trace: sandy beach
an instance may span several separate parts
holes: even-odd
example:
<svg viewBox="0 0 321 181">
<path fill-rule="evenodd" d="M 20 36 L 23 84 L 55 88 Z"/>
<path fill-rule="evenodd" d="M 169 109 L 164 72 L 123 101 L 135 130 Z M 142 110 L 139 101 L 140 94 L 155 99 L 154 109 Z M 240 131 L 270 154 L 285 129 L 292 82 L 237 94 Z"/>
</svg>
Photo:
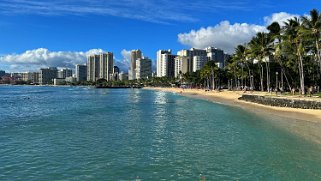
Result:
<svg viewBox="0 0 321 181">
<path fill-rule="evenodd" d="M 268 106 L 239 100 L 237 99 L 243 95 L 243 91 L 229 91 L 225 90 L 220 92 L 216 91 L 205 91 L 202 89 L 191 89 L 171 88 L 148 87 L 144 89 L 163 91 L 171 92 L 180 94 L 184 96 L 189 96 L 197 98 L 205 99 L 210 101 L 222 103 L 227 105 L 236 106 L 246 110 L 257 114 L 273 116 L 295 120 L 312 121 L 312 122 L 321 123 L 321 110 L 303 109 L 292 108 L 278 107 Z M 260 92 L 256 92 L 253 94 L 261 94 Z"/>
</svg>

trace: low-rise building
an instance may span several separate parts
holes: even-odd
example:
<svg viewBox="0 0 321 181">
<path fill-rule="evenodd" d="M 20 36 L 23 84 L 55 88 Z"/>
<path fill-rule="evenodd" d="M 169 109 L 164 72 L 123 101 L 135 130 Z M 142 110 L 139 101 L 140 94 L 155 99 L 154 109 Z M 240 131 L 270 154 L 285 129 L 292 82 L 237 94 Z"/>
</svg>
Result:
<svg viewBox="0 0 321 181">
<path fill-rule="evenodd" d="M 128 80 L 128 74 L 123 72 L 120 72 L 119 75 L 119 79 L 120 81 L 124 81 Z"/>
<path fill-rule="evenodd" d="M 59 78 L 54 78 L 53 81 L 54 85 L 65 85 L 66 83 L 65 79 Z"/>
</svg>

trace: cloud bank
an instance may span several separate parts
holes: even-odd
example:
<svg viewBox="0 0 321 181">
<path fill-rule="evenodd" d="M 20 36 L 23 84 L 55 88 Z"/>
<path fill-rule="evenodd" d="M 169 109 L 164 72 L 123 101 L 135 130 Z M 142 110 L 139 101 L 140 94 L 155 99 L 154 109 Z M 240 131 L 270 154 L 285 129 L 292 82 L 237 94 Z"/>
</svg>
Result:
<svg viewBox="0 0 321 181">
<path fill-rule="evenodd" d="M 211 46 L 217 47 L 222 49 L 229 53 L 233 52 L 235 46 L 239 44 L 243 44 L 249 40 L 258 32 L 265 31 L 265 27 L 257 25 L 249 24 L 245 23 L 239 24 L 241 23 L 236 23 L 232 25 L 229 21 L 222 21 L 221 23 L 212 27 L 212 26 L 206 28 L 202 28 L 198 30 L 192 30 L 188 33 L 182 33 L 178 35 L 178 39 L 181 44 L 188 46 L 198 48 L 205 48 Z"/>
<path fill-rule="evenodd" d="M 203 48 L 207 47 L 212 46 L 222 49 L 228 53 L 233 53 L 235 48 L 237 45 L 247 43 L 252 37 L 256 35 L 256 33 L 261 32 L 267 31 L 266 26 L 270 24 L 275 21 L 279 22 L 282 26 L 284 21 L 298 15 L 289 14 L 289 13 L 282 12 L 280 13 L 276 13 L 271 15 L 264 18 L 265 25 L 260 25 L 244 23 L 238 23 L 232 24 L 228 21 L 223 21 L 216 25 L 205 28 L 201 28 L 197 30 L 192 30 L 187 33 L 182 33 L 178 34 L 178 41 L 182 44 L 188 47 Z"/>
<path fill-rule="evenodd" d="M 45 48 L 39 48 L 32 50 L 28 50 L 20 54 L 13 54 L 5 55 L 0 57 L 0 64 L 5 66 L 7 71 L 14 72 L 21 71 L 19 72 L 34 71 L 38 71 L 42 67 L 58 67 L 75 68 L 75 64 L 86 64 L 87 58 L 88 55 L 101 53 L 106 51 L 99 49 L 92 49 L 86 52 L 78 51 L 51 51 Z M 128 65 L 127 60 L 118 60 L 114 57 L 115 63 L 118 66 L 122 69 L 127 69 Z"/>
</svg>

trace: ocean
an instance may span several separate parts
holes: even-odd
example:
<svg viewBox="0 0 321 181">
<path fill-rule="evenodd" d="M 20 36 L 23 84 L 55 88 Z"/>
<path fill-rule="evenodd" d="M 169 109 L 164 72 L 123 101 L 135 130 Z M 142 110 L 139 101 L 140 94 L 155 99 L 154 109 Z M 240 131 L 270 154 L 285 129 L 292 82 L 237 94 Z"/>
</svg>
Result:
<svg viewBox="0 0 321 181">
<path fill-rule="evenodd" d="M 321 180 L 321 146 L 308 138 L 298 134 L 290 128 L 298 126 L 296 122 L 277 120 L 273 117 L 261 116 L 239 108 L 160 91 L 136 89 L 97 89 L 86 87 L 53 87 L 31 86 L 0 86 L 0 180 L 142 180 L 199 180 L 203 177 L 209 180 Z"/>
</svg>

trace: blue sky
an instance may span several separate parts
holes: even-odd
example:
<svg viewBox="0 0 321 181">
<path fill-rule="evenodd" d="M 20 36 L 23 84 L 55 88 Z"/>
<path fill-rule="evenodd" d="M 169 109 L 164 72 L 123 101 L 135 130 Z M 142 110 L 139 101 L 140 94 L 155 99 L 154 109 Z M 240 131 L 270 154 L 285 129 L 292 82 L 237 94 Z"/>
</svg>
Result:
<svg viewBox="0 0 321 181">
<path fill-rule="evenodd" d="M 128 51 L 134 49 L 141 49 L 145 55 L 155 60 L 157 49 L 172 49 L 175 53 L 179 50 L 193 47 L 202 48 L 209 46 L 213 46 L 223 49 L 230 54 L 236 44 L 244 43 L 258 31 L 264 31 L 264 27 L 271 21 L 281 21 L 296 15 L 308 14 L 311 9 L 321 7 L 321 0 L 277 0 L 228 0 L 195 0 L 191 1 L 185 0 L 49 0 L 0 0 L 0 68 L 9 71 L 33 71 L 45 66 L 72 67 L 77 63 L 85 63 L 87 54 L 94 52 L 107 51 L 114 52 L 116 63 L 124 70 L 128 64 Z"/>
</svg>

